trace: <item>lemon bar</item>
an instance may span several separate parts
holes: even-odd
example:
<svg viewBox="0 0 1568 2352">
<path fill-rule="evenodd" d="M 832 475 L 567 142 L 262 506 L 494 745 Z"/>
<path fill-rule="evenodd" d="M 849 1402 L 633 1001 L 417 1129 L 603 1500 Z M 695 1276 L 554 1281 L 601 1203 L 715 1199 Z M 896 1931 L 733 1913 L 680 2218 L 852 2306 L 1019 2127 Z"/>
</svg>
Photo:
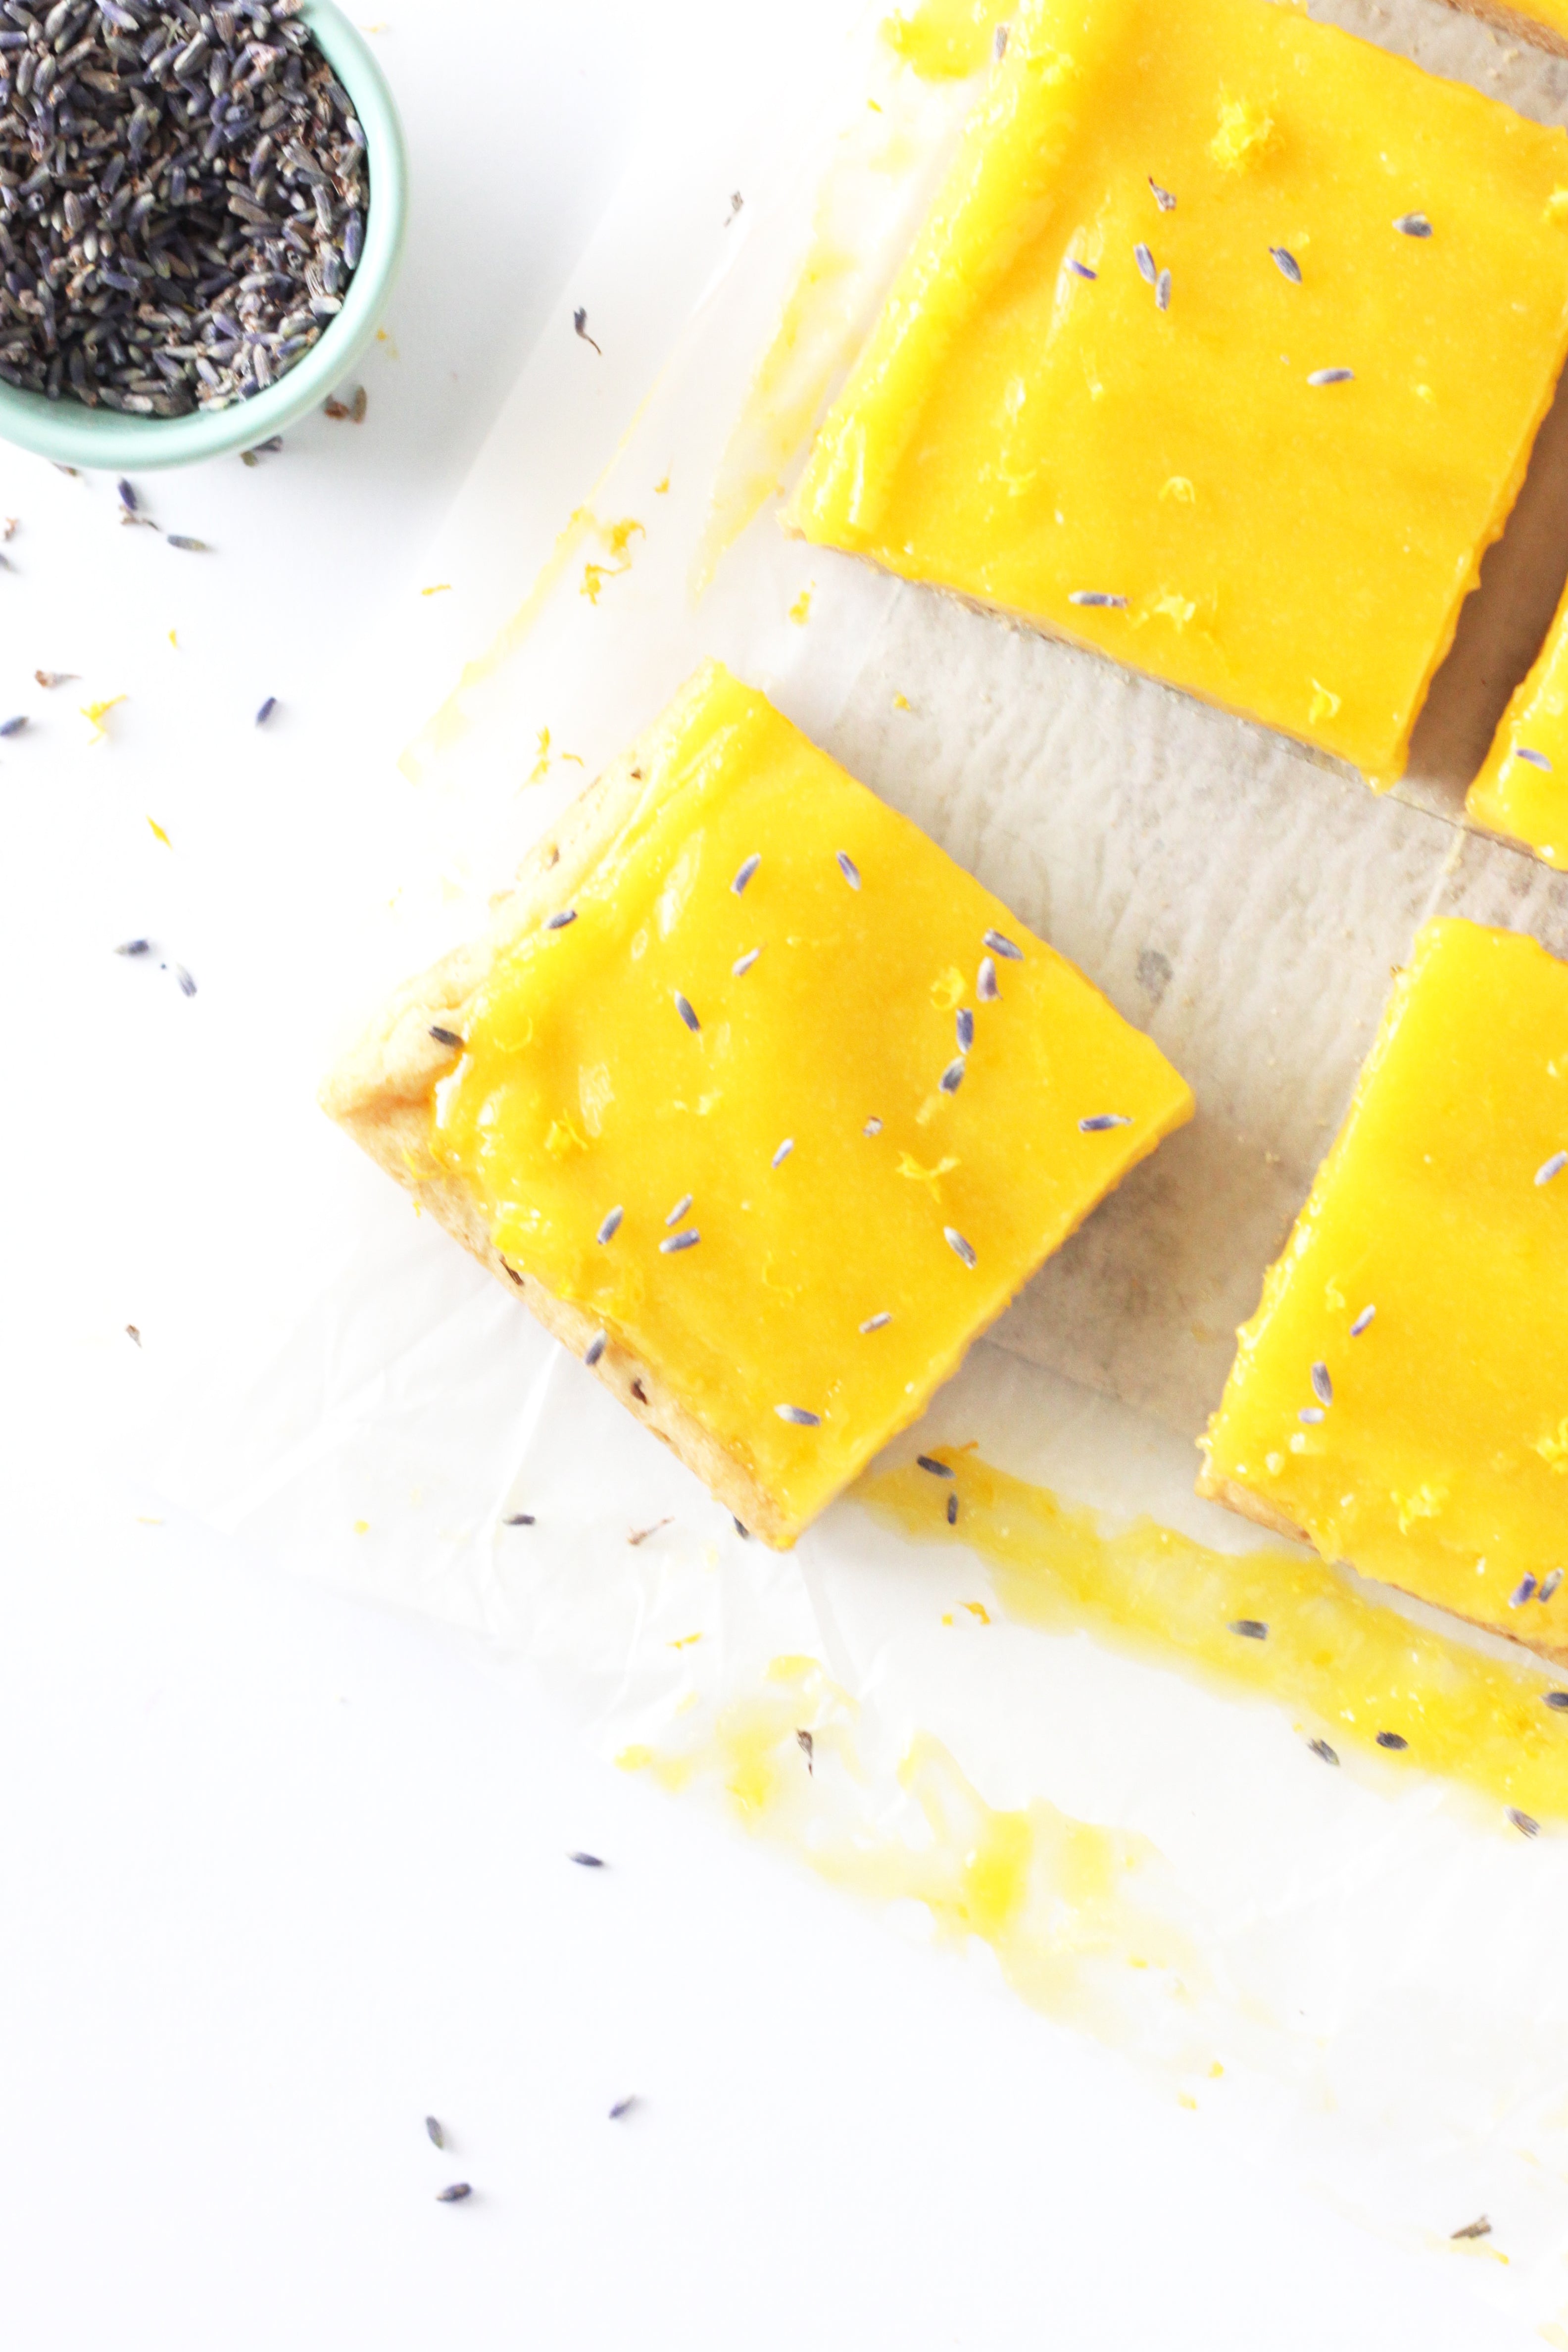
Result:
<svg viewBox="0 0 1568 2352">
<path fill-rule="evenodd" d="M 948 179 L 810 456 L 786 519 L 800 534 L 1099 649 L 1160 678 L 1312 742 L 1386 784 L 1404 769 L 1411 730 L 1487 547 L 1507 520 L 1568 347 L 1568 136 L 1269 0 L 1026 0 Z"/>
<path fill-rule="evenodd" d="M 1038 1265 L 1194 1106 L 1186 1083 L 1071 964 L 1015 920 L 1004 905 L 720 666 L 708 665 L 534 853 L 489 934 L 405 988 L 324 1088 L 324 1106 L 538 1314 L 758 1534 L 784 1548 L 927 1399 Z"/>
<path fill-rule="evenodd" d="M 1568 871 L 1568 596 L 1566 593 L 1537 661 L 1510 701 L 1483 766 L 1467 794 L 1467 813 L 1479 824 L 1524 844 L 1549 865 Z"/>
<path fill-rule="evenodd" d="M 1548 1654 L 1568 1658 L 1568 968 L 1527 937 L 1454 919 L 1425 927 L 1395 990 L 1347 1118 L 1240 1343 L 1224 1398 L 1207 1430 L 1200 1488 L 1268 1525 L 1304 1535 L 1321 1553 Z"/>
</svg>

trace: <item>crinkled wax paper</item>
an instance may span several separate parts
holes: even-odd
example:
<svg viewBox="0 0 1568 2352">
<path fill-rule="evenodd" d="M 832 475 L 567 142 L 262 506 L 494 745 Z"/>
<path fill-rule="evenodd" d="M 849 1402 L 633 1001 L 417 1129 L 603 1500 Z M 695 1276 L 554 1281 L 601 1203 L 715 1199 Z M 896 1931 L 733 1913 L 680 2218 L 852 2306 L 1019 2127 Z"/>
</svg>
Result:
<svg viewBox="0 0 1568 2352">
<path fill-rule="evenodd" d="M 1103 2039 L 1370 2223 L 1421 2244 L 1568 2343 L 1568 1845 L 1521 1840 L 1435 1780 L 1317 1765 L 1290 1720 L 1070 1637 L 1007 1623 L 977 1559 L 899 1539 L 847 1498 L 785 1559 L 742 1540 L 725 1513 L 313 1109 L 319 1069 L 384 988 L 472 929 L 527 841 L 707 655 L 721 656 L 1074 958 L 1194 1084 L 1200 1111 L 1044 1271 L 921 1424 L 1119 1518 L 1142 1509 L 1226 1549 L 1257 1538 L 1193 1495 L 1194 1440 L 1222 1387 L 1234 1339 L 1341 1115 L 1396 965 L 1424 918 L 1446 910 L 1523 927 L 1568 953 L 1568 881 L 1461 826 L 1462 790 L 1543 630 L 1568 564 L 1568 406 L 1551 415 L 1513 527 L 1489 562 L 1418 734 L 1409 779 L 1388 799 L 1295 744 L 1113 667 L 784 538 L 774 495 L 921 211 L 974 85 L 924 86 L 878 41 L 874 13 L 850 39 L 810 23 L 757 118 L 700 103 L 631 167 L 560 321 L 520 382 L 425 576 L 450 593 L 405 600 L 342 686 L 342 736 L 297 851 L 293 952 L 253 1037 L 255 1131 L 191 1278 L 170 1284 L 177 1367 L 149 1444 L 163 1485 L 259 1552 L 488 1636 L 567 1691 L 602 1747 L 726 1804 L 723 1722 L 814 1725 L 817 1767 L 751 1817 L 818 1869 L 907 1902 L 893 1916 L 943 1925 L 942 1855 L 992 1809 L 1033 1811 L 1039 1869 L 1026 1940 L 996 1955 L 1028 2000 Z M 1338 19 L 1546 119 L 1568 121 L 1568 68 L 1424 0 L 1384 9 L 1344 4 Z M 616 397 L 646 394 L 606 471 L 586 470 Z M 1074 1879 L 1077 1822 L 1110 1831 L 1099 1880 Z M 1450 2246 L 1449 2232 L 1486 2210 L 1493 2238 Z M 570 331 L 576 299 L 604 357 Z"/>
</svg>

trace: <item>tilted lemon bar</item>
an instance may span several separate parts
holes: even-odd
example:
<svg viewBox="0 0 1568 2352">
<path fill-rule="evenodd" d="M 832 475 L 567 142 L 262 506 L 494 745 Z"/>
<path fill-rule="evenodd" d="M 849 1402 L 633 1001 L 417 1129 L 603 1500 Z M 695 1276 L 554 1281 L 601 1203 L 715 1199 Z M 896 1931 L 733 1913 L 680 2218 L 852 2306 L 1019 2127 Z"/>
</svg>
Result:
<svg viewBox="0 0 1568 2352">
<path fill-rule="evenodd" d="M 1510 699 L 1482 768 L 1468 790 L 1466 812 L 1478 824 L 1529 845 L 1545 863 L 1568 871 L 1568 596 L 1566 593 L 1537 661 Z"/>
<path fill-rule="evenodd" d="M 1424 928 L 1395 990 L 1349 1113 L 1241 1341 L 1223 1400 L 1208 1428 L 1200 1490 L 1281 1531 L 1303 1534 L 1320 1552 L 1556 1657 L 1568 1653 L 1568 969 L 1526 936 L 1444 919 Z"/>
<path fill-rule="evenodd" d="M 1026 0 L 945 185 L 810 457 L 787 519 L 805 536 L 1100 649 L 1156 677 L 1307 740 L 1388 783 L 1403 771 L 1412 727 L 1486 550 L 1510 514 L 1568 347 L 1568 137 L 1269 0 Z"/>
<path fill-rule="evenodd" d="M 489 934 L 404 988 L 324 1088 L 323 1105 L 668 1443 L 749 1528 L 785 1547 L 926 1401 L 1036 1268 L 1194 1106 L 1182 1077 L 1071 964 L 1026 930 L 992 895 L 720 666 L 709 664 L 532 854 Z"/>
</svg>

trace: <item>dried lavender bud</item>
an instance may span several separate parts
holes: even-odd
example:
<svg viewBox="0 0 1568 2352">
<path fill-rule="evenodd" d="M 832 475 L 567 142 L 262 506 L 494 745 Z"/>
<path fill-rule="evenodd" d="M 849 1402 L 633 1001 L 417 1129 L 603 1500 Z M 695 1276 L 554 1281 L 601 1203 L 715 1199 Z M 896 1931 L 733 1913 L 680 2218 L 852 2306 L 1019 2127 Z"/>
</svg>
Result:
<svg viewBox="0 0 1568 2352">
<path fill-rule="evenodd" d="M 579 1866 L 597 1870 L 606 1866 L 601 1858 L 588 1852 L 574 1852 L 567 1858 Z"/>
<path fill-rule="evenodd" d="M 446 2145 L 444 2130 L 437 2118 L 433 2116 L 426 2116 L 425 2120 L 425 2128 L 431 2142 L 438 2148 L 444 2148 Z"/>
<path fill-rule="evenodd" d="M 454 2203 L 467 2200 L 472 2193 L 471 2185 L 466 2182 L 456 2182 L 437 2192 L 437 2202 Z"/>
</svg>

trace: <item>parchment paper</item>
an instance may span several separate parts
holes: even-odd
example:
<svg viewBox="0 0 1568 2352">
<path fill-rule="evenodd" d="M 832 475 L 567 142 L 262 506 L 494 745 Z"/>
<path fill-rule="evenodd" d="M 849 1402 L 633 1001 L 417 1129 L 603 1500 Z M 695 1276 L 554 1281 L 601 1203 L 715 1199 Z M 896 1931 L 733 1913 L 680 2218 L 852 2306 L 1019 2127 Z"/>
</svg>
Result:
<svg viewBox="0 0 1568 2352">
<path fill-rule="evenodd" d="M 1464 789 L 1568 570 L 1568 402 L 1546 428 L 1511 528 L 1436 684 L 1408 780 L 1379 801 L 1349 772 L 1280 738 L 1079 652 L 787 541 L 769 500 L 714 562 L 750 483 L 783 478 L 793 432 L 826 393 L 871 315 L 973 89 L 929 89 L 895 66 L 873 12 L 841 47 L 817 34 L 753 120 L 694 110 L 639 159 L 573 290 L 606 348 L 604 379 L 567 318 L 523 376 L 426 572 L 344 688 L 341 793 L 319 810 L 298 906 L 304 971 L 279 972 L 277 1023 L 250 1041 L 264 1151 L 237 1174 L 244 1285 L 188 1280 L 170 1298 L 172 1374 L 140 1444 L 171 1493 L 262 1553 L 466 1626 L 564 1688 L 607 1754 L 691 1738 L 784 1654 L 808 1654 L 853 1711 L 859 1777 L 822 1799 L 861 1843 L 922 1833 L 895 1776 L 918 1733 L 943 1744 L 995 1806 L 1047 1799 L 1151 1842 L 1138 1896 L 1188 1957 L 1058 2008 L 1256 2148 L 1568 2343 L 1568 1843 L 1526 1845 L 1452 1790 L 1307 1761 L 1299 1727 L 1095 1649 L 992 1622 L 958 1605 L 987 1590 L 979 1563 L 895 1541 L 850 1500 L 784 1560 L 742 1543 L 723 1513 L 313 1112 L 321 1066 L 388 983 L 472 929 L 525 843 L 711 653 L 769 695 L 885 798 L 914 817 L 1147 1028 L 1197 1090 L 1195 1123 L 1146 1163 L 1017 1302 L 917 1433 L 978 1440 L 992 1457 L 1116 1516 L 1148 1510 L 1224 1548 L 1255 1538 L 1192 1493 L 1193 1444 L 1370 1041 L 1394 968 L 1436 910 L 1523 927 L 1568 953 L 1568 881 L 1460 823 Z M 1568 121 L 1568 68 L 1431 4 L 1328 14 L 1545 119 Z M 584 385 L 655 376 L 611 467 L 596 482 L 571 467 L 586 449 Z M 825 287 L 768 401 L 747 404 L 804 261 Z M 716 271 L 694 283 L 695 217 L 741 194 Z M 1492 2239 L 1454 2245 L 1450 2232 L 1487 2210 Z"/>
</svg>

